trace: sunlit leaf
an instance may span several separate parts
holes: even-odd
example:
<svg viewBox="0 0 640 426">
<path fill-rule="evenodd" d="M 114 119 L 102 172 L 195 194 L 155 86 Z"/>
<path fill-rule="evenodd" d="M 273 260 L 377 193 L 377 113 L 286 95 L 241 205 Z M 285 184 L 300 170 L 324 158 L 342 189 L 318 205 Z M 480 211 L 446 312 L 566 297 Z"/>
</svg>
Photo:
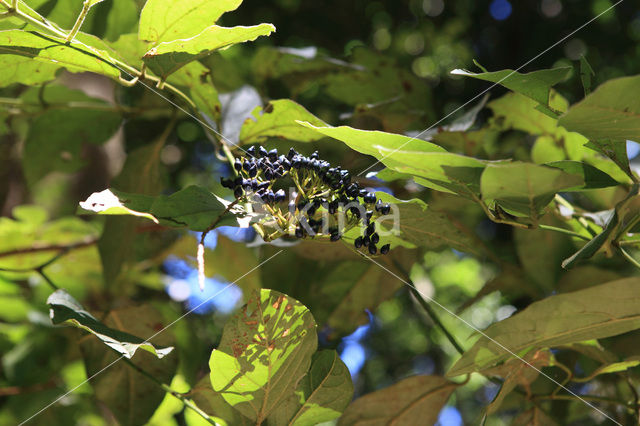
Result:
<svg viewBox="0 0 640 426">
<path fill-rule="evenodd" d="M 120 353 L 127 358 L 132 358 L 138 349 L 143 349 L 153 354 L 159 358 L 162 358 L 173 350 L 174 347 L 158 348 L 143 339 L 122 331 L 115 329 L 109 327 L 99 321 L 82 307 L 74 298 L 63 290 L 57 290 L 48 298 L 47 303 L 50 308 L 50 316 L 53 323 L 58 324 L 66 323 L 82 329 L 89 332 L 97 337 L 106 345 Z"/>
<path fill-rule="evenodd" d="M 304 121 L 316 126 L 327 126 L 324 122 L 313 115 L 302 106 L 291 100 L 287 99 L 271 100 L 264 108 L 258 107 L 253 110 L 253 119 L 247 119 L 242 127 L 240 135 L 240 144 L 249 144 L 257 142 L 263 142 L 271 138 L 279 138 L 297 141 L 307 142 L 311 142 L 322 138 L 323 136 L 317 132 L 306 128 L 299 125 L 296 120 Z"/>
<path fill-rule="evenodd" d="M 279 404 L 273 414 L 268 417 L 268 423 L 278 425 L 283 424 L 301 426 L 311 426 L 338 418 L 352 400 L 353 394 L 353 386 L 349 371 L 336 352 L 332 350 L 323 350 L 314 354 L 309 372 L 304 377 L 298 386 L 294 394 Z"/>
<path fill-rule="evenodd" d="M 273 411 L 281 401 L 293 394 L 299 381 L 306 373 L 311 363 L 311 358 L 317 347 L 316 325 L 311 313 L 301 303 L 279 292 L 265 289 L 253 294 L 246 305 L 226 323 L 222 339 L 217 349 L 212 352 L 210 361 L 211 381 L 214 391 L 221 393 L 224 399 L 236 409 L 257 423 L 264 421 Z"/>
<path fill-rule="evenodd" d="M 164 79 L 188 63 L 204 57 L 219 49 L 223 49 L 235 44 L 253 40 L 261 36 L 266 36 L 276 30 L 272 24 L 261 24 L 252 27 L 239 26 L 228 28 L 214 25 L 204 29 L 201 33 L 189 38 L 163 42 L 157 45 L 144 54 L 143 60 L 151 70 Z"/>
<path fill-rule="evenodd" d="M 243 0 L 218 0 L 214 2 L 207 0 L 147 0 L 140 16 L 139 31 L 139 39 L 157 43 L 192 37 L 196 35 L 217 21 L 223 13 L 234 10 L 241 4 Z"/>
</svg>

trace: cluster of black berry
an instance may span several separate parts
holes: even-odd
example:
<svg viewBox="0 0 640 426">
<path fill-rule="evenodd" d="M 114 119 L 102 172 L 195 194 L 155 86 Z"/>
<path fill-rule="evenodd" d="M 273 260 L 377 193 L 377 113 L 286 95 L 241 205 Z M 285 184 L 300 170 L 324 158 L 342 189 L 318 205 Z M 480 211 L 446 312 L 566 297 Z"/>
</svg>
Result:
<svg viewBox="0 0 640 426">
<path fill-rule="evenodd" d="M 268 151 L 263 147 L 251 146 L 246 152 L 246 156 L 235 159 L 234 165 L 237 175 L 234 179 L 221 179 L 222 186 L 233 190 L 237 199 L 244 197 L 247 201 L 256 200 L 261 202 L 279 227 L 278 231 L 267 233 L 262 237 L 268 241 L 283 235 L 294 235 L 298 238 L 315 237 L 328 237 L 330 241 L 338 241 L 347 230 L 359 225 L 365 228 L 364 234 L 356 239 L 354 243 L 356 250 L 366 246 L 370 254 L 377 254 L 380 237 L 375 231 L 375 220 L 378 216 L 389 214 L 391 206 L 376 198 L 375 194 L 364 189 L 356 182 L 352 182 L 349 171 L 336 167 L 331 167 L 330 163 L 320 159 L 317 151 L 308 157 L 299 154 L 292 147 L 286 155 L 279 155 L 276 149 Z M 286 209 L 281 208 L 280 204 L 288 200 L 283 188 L 273 191 L 277 185 L 282 185 L 285 177 L 291 179 L 296 189 L 290 193 Z M 384 255 L 390 250 L 390 244 L 381 245 L 379 252 Z"/>
</svg>

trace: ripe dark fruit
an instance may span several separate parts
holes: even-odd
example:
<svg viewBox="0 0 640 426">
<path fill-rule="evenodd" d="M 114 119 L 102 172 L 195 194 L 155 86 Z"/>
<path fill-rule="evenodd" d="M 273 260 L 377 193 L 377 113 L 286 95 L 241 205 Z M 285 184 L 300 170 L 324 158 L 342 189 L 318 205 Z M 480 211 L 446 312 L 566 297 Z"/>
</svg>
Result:
<svg viewBox="0 0 640 426">
<path fill-rule="evenodd" d="M 370 240 L 372 244 L 377 244 L 379 241 L 379 235 L 377 233 L 373 233 L 370 237 Z"/>
<path fill-rule="evenodd" d="M 264 227 L 265 240 L 270 241 L 283 235 L 282 227 L 292 230 L 296 238 L 303 238 L 320 234 L 334 242 L 341 239 L 345 232 L 357 226 L 367 227 L 362 235 L 357 237 L 353 243 L 356 250 L 366 246 L 370 254 L 377 254 L 380 237 L 375 231 L 374 220 L 390 211 L 390 206 L 377 199 L 374 193 L 362 188 L 357 181 L 352 181 L 349 171 L 338 167 L 331 167 L 330 163 L 320 158 L 319 153 L 315 152 L 308 157 L 299 154 L 292 147 L 286 155 L 279 155 L 277 149 L 268 150 L 264 147 L 256 145 L 246 150 L 247 155 L 233 160 L 233 167 L 239 175 L 234 179 L 221 179 L 222 186 L 233 190 L 236 198 L 243 202 L 263 202 L 271 206 L 265 209 L 270 214 L 259 220 L 257 226 Z M 291 179 L 284 184 L 292 187 L 290 180 L 296 185 L 288 199 L 286 191 L 280 183 L 279 178 Z M 390 245 L 386 244 L 379 249 L 382 254 L 389 251 Z M 280 226 L 273 232 L 274 223 Z M 340 212 L 347 217 L 337 217 Z M 318 212 L 322 211 L 322 219 Z"/>
</svg>

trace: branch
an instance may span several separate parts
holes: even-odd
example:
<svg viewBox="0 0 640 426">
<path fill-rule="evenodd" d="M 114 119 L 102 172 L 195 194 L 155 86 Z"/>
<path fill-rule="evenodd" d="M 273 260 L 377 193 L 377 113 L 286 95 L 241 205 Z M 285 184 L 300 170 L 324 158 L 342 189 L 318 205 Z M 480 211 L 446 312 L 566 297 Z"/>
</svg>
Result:
<svg viewBox="0 0 640 426">
<path fill-rule="evenodd" d="M 121 357 L 129 366 L 139 373 L 143 375 L 155 383 L 159 386 L 166 392 L 183 402 L 184 405 L 194 411 L 209 423 L 215 425 L 217 423 L 211 419 L 209 415 L 203 411 L 188 398 L 184 395 L 174 390 L 169 386 L 164 383 L 151 374 L 141 368 L 135 364 L 129 359 L 124 357 Z"/>
<path fill-rule="evenodd" d="M 436 313 L 417 290 L 414 283 L 410 278 L 409 275 L 395 258 L 392 261 L 395 267 L 399 269 L 404 275 L 409 288 L 414 297 L 415 297 L 432 321 L 443 333 L 461 356 L 465 351 L 452 334 L 451 334 L 440 320 Z"/>
<path fill-rule="evenodd" d="M 98 242 L 98 238 L 91 238 L 78 242 L 70 244 L 56 244 L 40 246 L 34 246 L 25 248 L 15 249 L 10 251 L 4 252 L 0 252 L 0 258 L 18 255 L 50 251 L 60 251 L 67 252 L 74 249 L 79 248 L 90 246 Z M 33 270 L 36 268 L 30 268 L 27 270 Z"/>
</svg>

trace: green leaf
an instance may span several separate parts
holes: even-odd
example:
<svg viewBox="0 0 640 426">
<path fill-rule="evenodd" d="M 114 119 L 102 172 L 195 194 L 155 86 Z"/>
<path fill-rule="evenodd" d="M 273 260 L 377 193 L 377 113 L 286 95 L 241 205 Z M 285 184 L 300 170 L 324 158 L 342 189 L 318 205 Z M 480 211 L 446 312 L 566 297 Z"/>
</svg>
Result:
<svg viewBox="0 0 640 426">
<path fill-rule="evenodd" d="M 24 152 L 22 158 L 25 175 L 30 186 L 52 171 L 57 171 L 69 173 L 76 172 L 84 166 L 85 162 L 82 157 L 83 144 L 101 144 L 105 142 L 117 131 L 122 121 L 120 114 L 114 111 L 108 111 L 98 108 L 94 109 L 88 108 L 58 109 L 50 109 L 37 116 L 30 124 L 24 147 Z M 94 101 L 97 107 L 102 103 Z M 92 98 L 81 96 L 87 100 Z"/>
<path fill-rule="evenodd" d="M 534 71 L 529 73 L 521 73 L 508 69 L 494 72 L 474 73 L 465 70 L 457 69 L 451 71 L 452 74 L 465 76 L 500 84 L 508 89 L 522 94 L 532 99 L 545 106 L 549 106 L 549 94 L 550 88 L 556 84 L 566 80 L 572 71 L 572 67 L 562 67 L 551 69 Z"/>
<path fill-rule="evenodd" d="M 298 386 L 294 394 L 279 404 L 274 412 L 267 419 L 267 424 L 282 425 L 311 426 L 338 418 L 352 400 L 354 390 L 349 371 L 335 350 L 324 350 L 314 353 L 310 369 Z"/>
<path fill-rule="evenodd" d="M 57 72 L 61 67 L 52 62 L 46 62 L 36 61 L 28 57 L 9 54 L 0 54 L 0 87 L 6 87 L 15 83 L 20 83 L 26 85 L 37 85 L 55 79 Z"/>
<path fill-rule="evenodd" d="M 584 91 L 586 97 L 590 94 L 591 90 L 592 77 L 595 76 L 595 73 L 585 56 L 580 56 L 580 76 Z"/>
<path fill-rule="evenodd" d="M 191 98 L 200 112 L 205 114 L 215 121 L 219 119 L 221 111 L 221 107 L 217 90 L 213 83 L 210 70 L 200 63 L 195 61 L 187 64 L 172 74 L 168 81 L 178 86 L 186 87 Z"/>
<path fill-rule="evenodd" d="M 634 180 L 636 179 L 630 169 L 626 146 L 626 141 L 622 140 L 601 139 L 599 140 L 590 140 L 585 146 L 598 152 L 609 158 L 625 173 Z"/>
<path fill-rule="evenodd" d="M 453 193 L 470 198 L 474 195 L 478 195 L 480 191 L 480 179 L 487 162 L 471 157 L 445 152 L 430 152 L 412 151 L 405 148 L 395 150 L 377 146 L 379 152 L 378 156 L 387 167 L 404 174 L 409 174 L 417 177 L 416 182 L 422 185 L 439 191 Z"/>
<path fill-rule="evenodd" d="M 71 72 L 92 72 L 116 79 L 120 76 L 120 69 L 99 58 L 110 59 L 107 52 L 92 48 L 77 42 L 73 42 L 69 45 L 62 39 L 33 32 L 18 30 L 0 31 L 0 57 L 7 55 L 21 63 L 20 57 L 27 57 L 33 61 L 50 65 L 62 66 Z M 51 66 L 42 68 L 49 76 L 53 71 Z M 15 69 L 14 74 L 18 69 L 18 65 L 12 65 L 9 61 L 9 67 Z M 30 66 L 29 69 L 39 69 Z"/>
<path fill-rule="evenodd" d="M 79 204 L 82 209 L 99 214 L 108 215 L 132 215 L 146 218 L 163 225 L 174 227 L 186 227 L 191 230 L 200 232 L 206 230 L 220 215 L 224 213 L 230 203 L 212 193 L 203 187 L 192 185 L 169 196 L 150 196 L 139 194 L 130 194 L 115 190 L 106 190 L 93 194 Z M 243 208 L 234 205 L 219 221 L 218 226 L 229 225 L 240 225 L 236 217 L 243 216 Z"/>
<path fill-rule="evenodd" d="M 607 81 L 580 102 L 572 106 L 559 120 L 559 124 L 568 130 L 578 132 L 592 141 L 604 139 L 612 139 L 627 140 L 640 141 L 640 76 L 635 76 L 615 79 Z"/>
<path fill-rule="evenodd" d="M 445 213 L 429 210 L 427 204 L 418 199 L 403 201 L 383 192 L 377 192 L 376 195 L 382 202 L 391 204 L 391 217 L 382 217 L 376 222 L 379 228 L 389 231 L 402 240 L 407 242 L 414 246 L 420 246 L 432 250 L 442 249 L 448 247 L 468 253 L 477 253 L 474 237 L 466 233 L 454 223 L 455 219 Z M 393 229 L 394 224 L 398 229 Z M 387 238 L 381 235 L 383 240 Z"/>
<path fill-rule="evenodd" d="M 211 381 L 214 391 L 220 392 L 226 401 L 243 414 L 259 424 L 269 416 L 280 402 L 293 394 L 300 379 L 306 374 L 317 346 L 316 324 L 309 310 L 299 302 L 281 293 L 263 288 L 260 292 L 254 292 L 246 305 L 228 321 L 224 328 L 221 342 L 217 349 L 212 352 L 210 361 Z"/>
<path fill-rule="evenodd" d="M 83 357 L 87 375 L 93 388 L 93 396 L 101 406 L 106 406 L 122 426 L 144 424 L 151 417 L 166 395 L 166 391 L 155 382 L 136 371 L 124 362 L 115 362 L 120 356 L 94 339 L 81 339 L 79 343 Z M 126 331 L 145 337 L 157 346 L 175 345 L 175 339 L 170 329 L 162 331 L 166 324 L 165 320 L 158 311 L 149 305 L 130 307 L 110 311 L 103 321 L 108 327 L 122 331 L 126 327 Z M 174 353 L 160 359 L 144 351 L 138 351 L 131 362 L 163 383 L 171 383 L 178 365 L 178 355 Z"/>
<path fill-rule="evenodd" d="M 207 375 L 200 380 L 187 395 L 195 402 L 197 406 L 214 419 L 223 421 L 228 425 L 249 426 L 255 424 L 227 403 L 220 393 L 214 391 L 211 385 L 210 377 Z"/>
<path fill-rule="evenodd" d="M 207 0 L 148 0 L 143 9 L 140 18 L 138 35 L 140 39 L 156 44 L 195 36 L 217 21 L 223 13 L 234 10 L 241 4 L 243 0 L 218 0 L 214 2 Z"/>
<path fill-rule="evenodd" d="M 543 164 L 546 166 L 557 168 L 569 174 L 579 176 L 584 180 L 584 185 L 563 190 L 566 191 L 578 191 L 599 188 L 604 188 L 618 185 L 618 182 L 610 176 L 599 169 L 583 162 L 566 160 L 564 161 L 556 161 Z"/>
<path fill-rule="evenodd" d="M 541 211 L 553 198 L 557 192 L 573 187 L 585 185 L 582 177 L 568 174 L 561 170 L 555 168 L 536 165 L 531 163 L 511 162 L 512 163 L 488 164 L 482 175 L 480 184 L 482 196 L 485 202 L 495 201 L 506 211 L 515 216 L 531 217 L 536 222 Z"/>
<path fill-rule="evenodd" d="M 530 392 L 530 386 L 538 377 L 542 368 L 552 364 L 551 354 L 546 350 L 528 353 L 524 358 L 526 363 L 518 359 L 513 359 L 509 360 L 503 364 L 483 371 L 482 374 L 486 376 L 498 376 L 503 378 L 504 380 L 497 395 L 487 408 L 487 414 L 494 414 L 500 407 L 507 395 L 513 391 L 518 385 L 527 388 L 528 395 Z"/>
<path fill-rule="evenodd" d="M 315 126 L 311 123 L 299 121 L 299 124 L 315 131 L 343 142 L 353 149 L 359 152 L 376 157 L 380 157 L 379 148 L 384 148 L 388 150 L 402 149 L 408 151 L 435 152 L 445 152 L 444 148 L 429 142 L 399 134 L 362 130 L 346 126 L 332 127 L 327 127 Z"/>
<path fill-rule="evenodd" d="M 617 335 L 640 328 L 640 278 L 628 278 L 607 283 L 570 293 L 555 295 L 534 303 L 516 315 L 492 325 L 484 331 L 487 337 L 482 336 L 450 369 L 447 376 L 455 376 L 485 369 L 511 358 L 509 351 L 521 356 L 531 350 L 552 347 Z"/>
<path fill-rule="evenodd" d="M 315 141 L 324 137 L 314 130 L 310 130 L 299 125 L 296 121 L 304 121 L 316 126 L 323 127 L 327 124 L 316 117 L 299 104 L 289 99 L 280 99 L 271 101 L 264 107 L 256 107 L 252 113 L 254 119 L 247 119 L 242 127 L 240 134 L 240 144 L 262 143 L 270 138 L 281 138 L 294 141 L 309 142 Z"/>
<path fill-rule="evenodd" d="M 142 349 L 154 354 L 157 358 L 162 358 L 172 351 L 174 347 L 156 348 L 150 343 L 142 339 L 125 332 L 110 328 L 99 321 L 89 313 L 70 295 L 63 290 L 57 290 L 46 299 L 50 309 L 50 316 L 53 323 L 58 324 L 66 323 L 82 329 L 96 336 L 106 345 L 120 353 L 127 358 L 132 358 L 138 349 Z"/>
<path fill-rule="evenodd" d="M 414 376 L 405 379 L 391 386 L 360 397 L 353 402 L 338 421 L 338 425 L 378 425 L 393 424 L 436 424 L 440 411 L 458 385 L 439 376 Z"/>
<path fill-rule="evenodd" d="M 190 38 L 164 42 L 150 49 L 142 58 L 150 69 L 164 80 L 170 75 L 186 64 L 204 57 L 219 49 L 223 49 L 235 44 L 252 41 L 261 36 L 267 36 L 276 29 L 272 24 L 261 24 L 249 27 L 239 26 L 228 28 L 215 25 L 208 27 L 198 34 Z"/>
<path fill-rule="evenodd" d="M 614 249 L 612 242 L 620 237 L 621 234 L 628 231 L 628 227 L 640 213 L 640 185 L 634 184 L 625 198 L 616 205 L 613 214 L 600 234 L 595 237 L 574 254 L 562 262 L 562 267 L 568 269 L 575 265 L 578 261 L 588 259 L 601 250 L 605 252 L 609 257 L 612 256 Z"/>
</svg>

